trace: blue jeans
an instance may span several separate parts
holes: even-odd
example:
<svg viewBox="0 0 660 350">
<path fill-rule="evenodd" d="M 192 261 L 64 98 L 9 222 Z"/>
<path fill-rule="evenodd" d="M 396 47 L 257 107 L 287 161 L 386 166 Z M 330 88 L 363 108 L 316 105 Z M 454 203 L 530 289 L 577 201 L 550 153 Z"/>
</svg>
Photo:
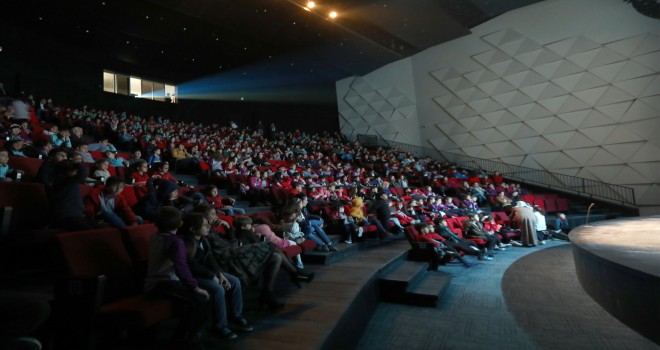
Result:
<svg viewBox="0 0 660 350">
<path fill-rule="evenodd" d="M 356 218 L 356 223 L 361 226 L 365 226 L 371 224 L 376 226 L 377 228 L 377 232 L 382 235 L 389 233 L 384 227 L 380 221 L 374 218 L 364 218 L 360 220 Z"/>
<path fill-rule="evenodd" d="M 402 229 L 403 229 L 403 227 L 400 223 L 399 219 L 395 217 L 392 217 L 388 220 L 394 223 L 397 228 Z"/>
<path fill-rule="evenodd" d="M 104 211 L 99 215 L 96 218 L 104 220 L 114 227 L 120 228 L 121 229 L 126 227 L 126 224 L 122 218 L 113 211 Z M 142 224 L 143 220 L 140 216 L 136 216 L 137 220 L 137 224 Z"/>
<path fill-rule="evenodd" d="M 245 214 L 245 210 L 241 208 L 234 207 L 228 208 L 230 207 L 223 207 L 218 209 L 226 213 L 226 215 L 230 216 L 234 216 L 236 214 L 244 215 Z"/>
<path fill-rule="evenodd" d="M 324 244 L 331 245 L 332 243 L 322 228 L 322 220 L 306 220 L 307 224 L 301 223 L 301 228 L 305 233 L 307 238 L 312 239 L 316 244 L 320 246 Z"/>
<path fill-rule="evenodd" d="M 240 280 L 236 277 L 226 273 L 223 274 L 231 284 L 231 288 L 227 291 L 218 283 L 211 279 L 198 279 L 199 287 L 206 290 L 209 294 L 211 299 L 215 325 L 218 330 L 228 326 L 227 313 L 229 308 L 231 318 L 238 318 L 242 313 L 243 303 Z"/>
</svg>

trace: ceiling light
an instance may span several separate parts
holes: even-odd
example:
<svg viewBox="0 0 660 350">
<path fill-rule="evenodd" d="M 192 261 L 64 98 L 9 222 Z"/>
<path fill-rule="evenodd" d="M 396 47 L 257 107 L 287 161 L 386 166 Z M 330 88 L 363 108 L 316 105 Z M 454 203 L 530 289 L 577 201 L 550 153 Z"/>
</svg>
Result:
<svg viewBox="0 0 660 350">
<path fill-rule="evenodd" d="M 311 1 L 310 1 L 308 2 L 307 3 L 307 8 L 309 9 L 313 9 L 315 6 L 316 5 L 315 2 Z"/>
<path fill-rule="evenodd" d="M 337 17 L 338 15 L 336 11 L 332 11 L 329 13 L 329 17 L 333 19 Z"/>
</svg>

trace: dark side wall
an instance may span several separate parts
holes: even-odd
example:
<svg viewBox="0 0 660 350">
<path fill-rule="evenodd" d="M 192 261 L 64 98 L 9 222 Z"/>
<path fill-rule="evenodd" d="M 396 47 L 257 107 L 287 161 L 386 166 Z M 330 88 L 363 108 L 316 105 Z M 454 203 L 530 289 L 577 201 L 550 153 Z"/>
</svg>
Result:
<svg viewBox="0 0 660 350">
<path fill-rule="evenodd" d="M 292 130 L 297 128 L 312 132 L 326 131 L 333 132 L 339 130 L 337 107 L 335 103 L 301 105 L 268 103 L 203 101 L 183 100 L 176 105 L 102 92 L 102 73 L 105 69 L 119 73 L 138 76 L 145 79 L 175 84 L 186 79 L 175 70 L 164 72 L 155 71 L 147 67 L 139 67 L 132 64 L 105 56 L 101 53 L 86 51 L 84 47 L 74 47 L 50 38 L 46 34 L 30 32 L 24 28 L 18 28 L 10 23 L 4 23 L 0 55 L 0 81 L 11 96 L 22 97 L 33 93 L 35 98 L 53 98 L 56 105 L 69 106 L 82 106 L 128 112 L 144 116 L 161 115 L 176 120 L 226 124 L 232 119 L 242 126 L 255 126 L 260 119 L 264 125 L 275 123 L 279 130 Z M 332 95 L 328 100 L 334 100 L 334 90 L 328 89 Z"/>
</svg>

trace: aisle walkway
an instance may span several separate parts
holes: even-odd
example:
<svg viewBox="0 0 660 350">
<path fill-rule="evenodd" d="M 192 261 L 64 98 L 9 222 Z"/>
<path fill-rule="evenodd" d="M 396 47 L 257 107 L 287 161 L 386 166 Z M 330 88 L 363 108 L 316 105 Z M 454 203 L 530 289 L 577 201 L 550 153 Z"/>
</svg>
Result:
<svg viewBox="0 0 660 350">
<path fill-rule="evenodd" d="M 381 303 L 360 341 L 358 349 L 365 350 L 409 349 L 413 350 L 466 349 L 641 349 L 656 350 L 660 348 L 628 328 L 608 314 L 583 291 L 576 277 L 570 243 L 549 240 L 547 245 L 531 249 L 517 248 L 498 253 L 495 260 L 470 269 L 459 266 L 442 267 L 444 271 L 454 272 L 452 283 L 437 309 Z"/>
</svg>

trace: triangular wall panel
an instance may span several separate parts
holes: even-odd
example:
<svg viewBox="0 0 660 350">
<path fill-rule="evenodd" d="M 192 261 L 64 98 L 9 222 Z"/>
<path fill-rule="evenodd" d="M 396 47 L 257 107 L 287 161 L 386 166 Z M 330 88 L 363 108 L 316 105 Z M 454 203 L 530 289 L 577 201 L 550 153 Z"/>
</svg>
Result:
<svg viewBox="0 0 660 350">
<path fill-rule="evenodd" d="M 438 149 L 546 169 L 561 173 L 617 182 L 652 181 L 653 168 L 641 164 L 660 164 L 660 39 L 655 33 L 643 32 L 592 36 L 578 32 L 567 37 L 552 37 L 552 30 L 547 33 L 545 41 L 540 40 L 535 30 L 521 30 L 529 27 L 519 23 L 515 30 L 501 24 L 492 31 L 475 28 L 469 40 L 480 42 L 475 45 L 458 45 L 459 49 L 438 53 L 437 65 L 422 76 L 429 84 L 415 82 L 415 88 L 428 86 L 433 89 L 420 108 L 424 122 L 417 122 L 418 108 L 415 93 L 407 90 L 407 82 L 378 86 L 371 82 L 382 82 L 382 78 L 355 77 L 347 80 L 345 92 L 338 93 L 338 105 L 341 131 L 347 133 L 366 132 L 397 140 L 416 138 L 407 129 L 439 137 L 424 141 Z M 433 125 L 432 130 L 424 130 L 416 124 Z M 547 6 L 553 6 L 555 2 L 543 2 Z M 472 53 L 468 47 L 478 48 Z"/>
</svg>

